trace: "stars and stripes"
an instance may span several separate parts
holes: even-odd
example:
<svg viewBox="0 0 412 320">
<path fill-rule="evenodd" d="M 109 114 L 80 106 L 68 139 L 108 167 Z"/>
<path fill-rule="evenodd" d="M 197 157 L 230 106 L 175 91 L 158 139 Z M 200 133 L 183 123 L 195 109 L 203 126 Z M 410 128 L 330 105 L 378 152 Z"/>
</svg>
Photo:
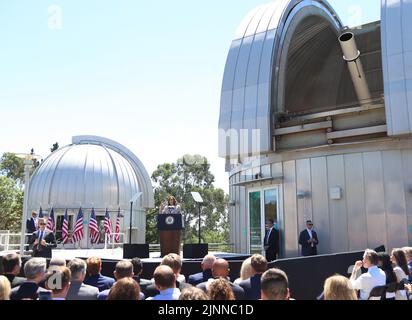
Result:
<svg viewBox="0 0 412 320">
<path fill-rule="evenodd" d="M 120 209 L 119 207 L 117 217 L 116 217 L 115 234 L 115 239 L 114 239 L 116 243 L 119 243 L 120 241 Z"/>
<path fill-rule="evenodd" d="M 112 225 L 109 213 L 107 208 L 106 207 L 104 223 L 104 228 L 105 232 L 108 236 L 109 238 L 112 234 Z"/>
<path fill-rule="evenodd" d="M 65 244 L 69 239 L 69 225 L 67 209 L 65 211 L 62 227 L 62 243 Z"/>
<path fill-rule="evenodd" d="M 94 208 L 92 208 L 90 220 L 89 225 L 90 236 L 92 244 L 95 244 L 99 242 L 100 241 L 100 237 L 99 226 L 98 226 L 95 213 Z"/>
<path fill-rule="evenodd" d="M 79 210 L 75 224 L 72 238 L 74 243 L 79 242 L 83 237 L 83 213 L 81 207 Z"/>
<path fill-rule="evenodd" d="M 53 233 L 57 232 L 56 231 L 56 227 L 54 214 L 54 210 L 52 207 L 47 221 L 46 228 L 46 230 L 48 230 Z"/>
</svg>

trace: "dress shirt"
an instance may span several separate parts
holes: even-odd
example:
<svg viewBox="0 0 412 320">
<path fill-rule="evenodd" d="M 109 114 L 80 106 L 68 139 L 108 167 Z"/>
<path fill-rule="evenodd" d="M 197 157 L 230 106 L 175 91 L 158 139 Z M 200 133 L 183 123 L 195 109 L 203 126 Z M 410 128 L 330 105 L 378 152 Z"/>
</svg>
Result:
<svg viewBox="0 0 412 320">
<path fill-rule="evenodd" d="M 167 289 L 159 292 L 161 293 L 157 295 L 156 296 L 147 298 L 146 300 L 178 300 L 181 292 L 180 291 L 178 288 L 171 288 Z"/>
<path fill-rule="evenodd" d="M 369 296 L 372 289 L 378 286 L 382 286 L 386 284 L 386 276 L 385 272 L 380 269 L 376 266 L 373 266 L 368 269 L 368 271 L 356 279 L 350 279 L 351 284 L 353 289 L 360 290 L 360 300 L 367 300 Z"/>
</svg>

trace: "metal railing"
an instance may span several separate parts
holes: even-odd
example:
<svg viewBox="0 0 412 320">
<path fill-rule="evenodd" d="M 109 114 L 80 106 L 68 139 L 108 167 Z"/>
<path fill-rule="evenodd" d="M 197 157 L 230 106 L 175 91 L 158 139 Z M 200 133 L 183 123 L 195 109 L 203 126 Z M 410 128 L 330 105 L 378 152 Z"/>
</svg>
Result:
<svg viewBox="0 0 412 320">
<path fill-rule="evenodd" d="M 8 230 L 3 231 L 3 229 L 0 233 L 0 251 L 19 250 L 20 246 L 21 233 L 13 233 Z M 31 233 L 26 233 L 25 235 L 26 239 L 30 239 L 28 238 L 33 234 Z M 24 243 L 24 247 L 25 249 L 29 247 L 29 243 Z"/>
<path fill-rule="evenodd" d="M 123 246 L 125 237 L 125 233 L 113 233 L 109 235 L 106 232 L 105 235 L 105 243 L 104 248 L 107 249 L 110 245 L 113 250 L 115 247 L 116 246 Z M 117 236 L 119 236 L 119 241 L 117 242 L 115 238 Z"/>
</svg>

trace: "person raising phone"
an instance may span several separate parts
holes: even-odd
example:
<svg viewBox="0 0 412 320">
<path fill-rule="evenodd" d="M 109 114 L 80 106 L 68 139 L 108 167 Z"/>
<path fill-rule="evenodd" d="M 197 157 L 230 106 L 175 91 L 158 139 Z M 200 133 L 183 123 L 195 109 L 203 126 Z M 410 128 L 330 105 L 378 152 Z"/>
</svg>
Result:
<svg viewBox="0 0 412 320">
<path fill-rule="evenodd" d="M 180 205 L 178 205 L 175 197 L 173 196 L 168 196 L 167 200 L 167 204 L 165 207 L 163 203 L 162 202 L 160 209 L 160 213 L 165 214 L 179 214 L 181 213 L 181 209 Z"/>
</svg>

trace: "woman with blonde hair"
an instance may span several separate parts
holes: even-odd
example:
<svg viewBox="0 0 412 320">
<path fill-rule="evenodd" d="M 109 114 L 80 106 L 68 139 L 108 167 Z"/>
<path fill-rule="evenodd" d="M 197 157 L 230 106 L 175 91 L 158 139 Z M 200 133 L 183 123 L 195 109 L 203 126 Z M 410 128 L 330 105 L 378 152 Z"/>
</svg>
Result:
<svg viewBox="0 0 412 320">
<path fill-rule="evenodd" d="M 251 257 L 250 257 L 243 261 L 243 262 L 241 266 L 240 273 L 240 277 L 234 281 L 235 284 L 239 284 L 242 281 L 250 278 L 252 275 Z"/>
<path fill-rule="evenodd" d="M 10 282 L 9 281 L 6 277 L 1 275 L 0 278 L 0 300 L 10 300 L 11 288 Z"/>
<path fill-rule="evenodd" d="M 352 289 L 350 285 L 349 279 L 343 276 L 339 275 L 335 275 L 326 279 L 324 285 L 324 300 L 357 300 L 357 296 L 355 290 Z"/>
</svg>

